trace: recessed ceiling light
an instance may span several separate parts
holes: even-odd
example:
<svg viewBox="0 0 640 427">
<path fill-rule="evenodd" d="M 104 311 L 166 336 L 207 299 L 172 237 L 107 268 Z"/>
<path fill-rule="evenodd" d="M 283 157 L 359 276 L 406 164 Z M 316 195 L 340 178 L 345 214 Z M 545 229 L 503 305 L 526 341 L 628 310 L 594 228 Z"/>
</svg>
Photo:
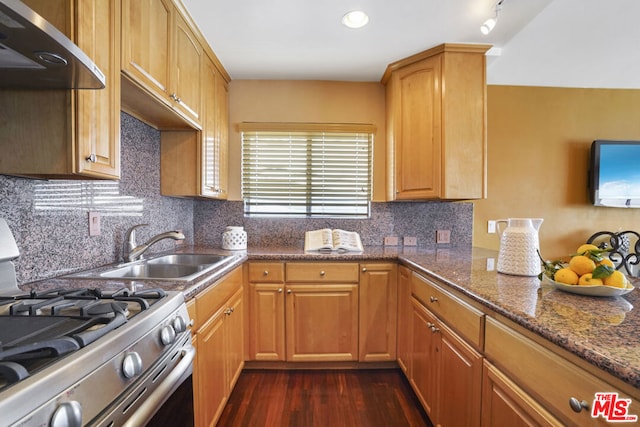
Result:
<svg viewBox="0 0 640 427">
<path fill-rule="evenodd" d="M 344 15 L 342 19 L 342 23 L 347 27 L 356 29 L 364 27 L 368 23 L 369 19 L 368 15 L 364 12 L 359 10 L 355 10 L 349 12 Z"/>
</svg>

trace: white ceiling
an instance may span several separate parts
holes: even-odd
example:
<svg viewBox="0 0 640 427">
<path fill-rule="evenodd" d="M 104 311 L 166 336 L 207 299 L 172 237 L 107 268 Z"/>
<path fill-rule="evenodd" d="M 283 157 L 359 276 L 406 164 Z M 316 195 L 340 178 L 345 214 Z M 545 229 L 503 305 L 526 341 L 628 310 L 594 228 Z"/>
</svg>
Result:
<svg viewBox="0 0 640 427">
<path fill-rule="evenodd" d="M 640 88 L 640 0 L 504 0 L 496 28 L 487 37 L 481 34 L 478 27 L 494 13 L 496 0 L 182 0 L 232 79 L 277 79 L 312 80 L 378 81 L 389 63 L 445 42 L 492 44 L 499 56 L 489 56 L 487 78 L 489 84 L 513 84 L 547 86 Z M 359 30 L 348 29 L 340 23 L 342 15 L 352 9 L 364 9 L 370 17 L 369 25 Z"/>
</svg>

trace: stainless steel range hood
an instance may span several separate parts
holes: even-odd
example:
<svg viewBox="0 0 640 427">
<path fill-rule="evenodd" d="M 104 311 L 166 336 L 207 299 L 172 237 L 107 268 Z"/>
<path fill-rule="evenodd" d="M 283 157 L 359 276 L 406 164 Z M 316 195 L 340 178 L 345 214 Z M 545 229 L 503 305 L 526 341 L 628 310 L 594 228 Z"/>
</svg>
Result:
<svg viewBox="0 0 640 427">
<path fill-rule="evenodd" d="M 16 0 L 0 0 L 0 87 L 16 89 L 101 89 L 105 87 L 105 76 L 91 59 L 73 42 L 51 24 L 20 1 Z"/>
</svg>

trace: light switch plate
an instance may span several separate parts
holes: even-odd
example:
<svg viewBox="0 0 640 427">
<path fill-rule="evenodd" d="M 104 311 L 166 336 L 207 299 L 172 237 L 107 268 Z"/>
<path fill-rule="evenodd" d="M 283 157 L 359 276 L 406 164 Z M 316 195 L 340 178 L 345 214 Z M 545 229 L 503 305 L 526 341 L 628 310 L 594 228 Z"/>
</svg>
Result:
<svg viewBox="0 0 640 427">
<path fill-rule="evenodd" d="M 450 242 L 450 230 L 437 230 L 436 233 L 436 244 L 449 244 Z"/>
<path fill-rule="evenodd" d="M 415 237 L 409 236 L 405 236 L 403 239 L 403 245 L 406 246 L 417 246 L 417 238 Z"/>
<path fill-rule="evenodd" d="M 384 245 L 387 246 L 398 246 L 399 241 L 397 236 L 388 236 L 384 238 Z"/>
<path fill-rule="evenodd" d="M 101 218 L 100 213 L 96 212 L 89 212 L 88 216 L 89 220 L 89 236 L 99 236 L 101 233 Z"/>
</svg>

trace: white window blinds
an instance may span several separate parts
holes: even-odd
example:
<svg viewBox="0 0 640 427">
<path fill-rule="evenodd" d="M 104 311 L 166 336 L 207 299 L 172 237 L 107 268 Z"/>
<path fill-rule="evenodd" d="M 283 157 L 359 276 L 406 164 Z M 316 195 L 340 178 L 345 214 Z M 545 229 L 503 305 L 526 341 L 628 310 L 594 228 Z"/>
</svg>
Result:
<svg viewBox="0 0 640 427">
<path fill-rule="evenodd" d="M 276 124 L 243 123 L 240 127 L 242 134 L 242 190 L 246 215 L 275 216 L 368 217 L 371 197 L 373 135 L 376 128 L 370 125 Z"/>
</svg>

